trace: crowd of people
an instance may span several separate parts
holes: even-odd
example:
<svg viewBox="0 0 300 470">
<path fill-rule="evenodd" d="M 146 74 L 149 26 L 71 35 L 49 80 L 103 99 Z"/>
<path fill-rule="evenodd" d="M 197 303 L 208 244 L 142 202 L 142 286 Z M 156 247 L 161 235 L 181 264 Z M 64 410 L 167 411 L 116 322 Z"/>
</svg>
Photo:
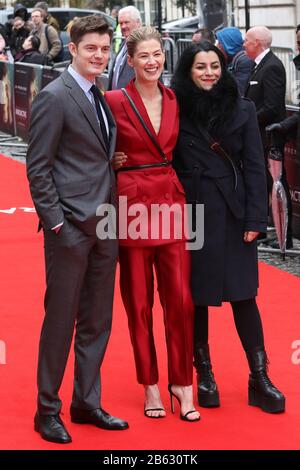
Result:
<svg viewBox="0 0 300 470">
<path fill-rule="evenodd" d="M 298 119 L 285 120 L 285 71 L 281 61 L 271 52 L 272 35 L 267 27 L 256 26 L 248 30 L 244 41 L 239 30 L 233 27 L 224 28 L 215 34 L 208 30 L 198 30 L 180 57 L 169 89 L 159 81 L 166 61 L 161 35 L 152 27 L 143 27 L 140 12 L 133 6 L 117 9 L 120 39 L 114 60 L 109 64 L 112 32 L 103 18 L 92 16 L 77 19 L 70 27 L 70 52 L 73 60 L 62 75 L 44 88 L 33 102 L 27 160 L 27 172 L 32 196 L 44 235 L 46 272 L 45 314 L 39 346 L 37 412 L 34 419 L 35 429 L 45 440 L 61 443 L 71 442 L 71 437 L 60 417 L 62 405 L 59 392 L 75 328 L 75 365 L 74 388 L 70 412 L 73 423 L 89 423 L 104 429 L 126 430 L 128 423 L 107 413 L 102 407 L 100 370 L 110 333 L 116 263 L 120 262 L 120 289 L 128 320 L 138 383 L 143 385 L 145 396 L 143 410 L 145 417 L 153 419 L 166 418 L 167 412 L 160 393 L 152 314 L 155 272 L 164 319 L 168 364 L 168 389 L 173 413 L 175 398 L 180 406 L 180 419 L 194 423 L 201 419 L 193 399 L 193 364 L 197 374 L 197 393 L 199 407 L 220 407 L 220 391 L 213 372 L 209 340 L 209 308 L 230 301 L 236 328 L 249 366 L 248 403 L 268 413 L 279 413 L 285 411 L 285 396 L 270 380 L 267 370 L 268 363 L 261 316 L 256 301 L 258 282 L 257 239 L 267 231 L 268 205 L 267 133 L 276 132 L 279 145 L 284 146 L 284 133 L 297 126 Z M 141 237 L 130 238 L 130 217 L 124 239 L 97 237 L 98 206 L 110 204 L 118 207 L 118 198 L 125 197 L 130 215 L 137 204 L 146 206 L 148 214 L 139 221 L 146 228 Z M 169 209 L 174 206 L 182 213 L 187 202 L 193 208 L 191 226 L 196 222 L 198 203 L 204 206 L 204 243 L 201 249 L 187 251 L 185 232 L 178 236 L 180 222 L 175 213 L 168 238 L 158 229 L 157 236 L 152 238 L 152 228 L 160 226 L 160 214 L 153 215 L 150 209 L 153 204 L 162 204 Z M 29 32 L 20 50 L 15 40 L 16 57 L 26 62 L 26 56 L 40 53 L 43 37 Z M 108 90 L 104 95 L 96 86 L 96 79 L 108 66 L 109 70 Z M 45 18 L 37 7 L 31 16 L 35 29 L 45 30 Z M 292 228 L 289 224 L 287 246 L 292 247 Z M 53 57 L 53 49 L 42 53 Z M 282 181 L 287 185 L 285 172 Z"/>
<path fill-rule="evenodd" d="M 1 25 L 0 34 L 0 48 L 1 60 L 5 60 L 11 62 L 19 62 L 21 61 L 34 64 L 46 65 L 50 65 L 62 57 L 62 43 L 60 37 L 60 30 L 58 22 L 48 11 L 48 4 L 42 1 L 35 4 L 30 16 L 26 7 L 21 4 L 16 4 L 14 8 L 13 18 L 4 25 Z M 30 37 L 30 42 L 26 41 Z"/>
</svg>

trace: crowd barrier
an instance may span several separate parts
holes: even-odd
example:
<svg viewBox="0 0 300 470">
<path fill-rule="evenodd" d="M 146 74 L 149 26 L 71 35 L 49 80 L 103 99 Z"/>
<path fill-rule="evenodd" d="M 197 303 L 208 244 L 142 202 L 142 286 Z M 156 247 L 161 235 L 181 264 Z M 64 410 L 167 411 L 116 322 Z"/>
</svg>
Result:
<svg viewBox="0 0 300 470">
<path fill-rule="evenodd" d="M 21 138 L 26 142 L 28 137 L 31 105 L 34 98 L 39 91 L 51 81 L 59 76 L 63 69 L 36 65 L 18 63 L 12 64 L 0 61 L 0 130 L 13 136 L 17 136 Z M 295 236 L 300 238 L 300 155 L 297 156 L 295 141 L 290 141 L 286 144 L 285 151 L 285 165 L 292 199 L 293 209 L 293 218 L 294 232 Z M 287 110 L 288 114 L 298 112 L 298 107 L 294 106 L 287 106 Z M 173 45 L 172 41 L 168 41 L 169 51 L 170 55 Z M 170 75 L 171 69 L 167 68 L 166 73 Z"/>
<path fill-rule="evenodd" d="M 58 77 L 62 70 L 45 66 L 30 64 L 17 63 L 13 64 L 0 61 L 0 130 L 8 134 L 18 136 L 27 142 L 29 126 L 31 105 L 34 98 L 40 90 L 53 80 Z"/>
<path fill-rule="evenodd" d="M 287 175 L 287 179 L 289 186 L 290 190 L 293 209 L 293 232 L 296 237 L 300 239 L 300 155 L 297 155 L 296 148 L 297 147 L 296 140 L 291 140 L 285 144 L 285 167 Z M 299 113 L 299 108 L 295 106 L 287 106 L 287 115 L 290 115 L 294 113 Z M 300 137 L 300 128 L 298 131 Z"/>
</svg>

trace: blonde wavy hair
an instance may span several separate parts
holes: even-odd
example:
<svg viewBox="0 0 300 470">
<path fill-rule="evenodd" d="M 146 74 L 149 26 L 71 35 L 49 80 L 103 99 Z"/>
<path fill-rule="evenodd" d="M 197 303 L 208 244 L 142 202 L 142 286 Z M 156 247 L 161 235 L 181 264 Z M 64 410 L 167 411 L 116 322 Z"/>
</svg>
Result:
<svg viewBox="0 0 300 470">
<path fill-rule="evenodd" d="M 153 39 L 157 40 L 160 45 L 163 51 L 163 43 L 161 35 L 154 27 L 148 26 L 144 26 L 133 30 L 128 37 L 126 41 L 127 49 L 129 57 L 133 57 L 136 50 L 137 46 L 140 42 L 149 40 Z"/>
</svg>

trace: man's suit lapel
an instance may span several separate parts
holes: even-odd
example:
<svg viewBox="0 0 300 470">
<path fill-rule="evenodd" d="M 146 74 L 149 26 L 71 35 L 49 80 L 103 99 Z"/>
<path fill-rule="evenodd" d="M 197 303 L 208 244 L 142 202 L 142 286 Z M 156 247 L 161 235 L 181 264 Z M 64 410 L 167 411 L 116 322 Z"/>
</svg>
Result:
<svg viewBox="0 0 300 470">
<path fill-rule="evenodd" d="M 256 80 L 257 78 L 257 74 L 259 77 L 259 71 L 263 69 L 264 66 L 272 56 L 272 51 L 269 51 L 266 55 L 260 62 L 257 66 L 255 66 L 250 76 L 245 95 L 246 95 L 246 97 L 250 87 L 250 82 Z"/>
<path fill-rule="evenodd" d="M 162 101 L 162 113 L 160 129 L 158 136 L 153 127 L 142 100 L 132 80 L 126 88 L 127 91 L 134 101 L 136 106 L 142 117 L 147 127 L 162 150 L 163 150 L 171 135 L 174 127 L 174 121 L 176 117 L 177 110 L 176 99 L 170 99 L 166 91 L 162 86 L 161 88 L 163 96 Z M 147 146 L 154 155 L 161 161 L 162 157 L 145 130 L 142 125 L 131 106 L 128 99 L 124 96 L 122 100 L 122 104 L 127 114 L 133 125 L 138 131 L 139 135 L 142 136 Z"/>
<path fill-rule="evenodd" d="M 263 58 L 255 69 L 253 73 L 253 76 L 256 76 L 257 74 L 264 66 L 272 56 L 272 51 L 269 51 Z"/>
<path fill-rule="evenodd" d="M 65 84 L 65 86 L 69 89 L 69 93 L 72 98 L 77 104 L 85 116 L 102 146 L 105 151 L 105 156 L 107 152 L 106 148 L 105 143 L 102 136 L 100 127 L 96 117 L 96 114 L 92 104 L 89 101 L 80 87 L 70 74 L 65 70 L 61 76 Z"/>
</svg>

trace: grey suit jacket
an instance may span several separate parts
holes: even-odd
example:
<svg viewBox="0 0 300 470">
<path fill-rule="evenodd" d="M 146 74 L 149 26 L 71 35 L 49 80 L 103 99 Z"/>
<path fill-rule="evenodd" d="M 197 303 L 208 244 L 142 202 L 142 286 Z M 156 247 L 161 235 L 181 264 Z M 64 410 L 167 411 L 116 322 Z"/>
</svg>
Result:
<svg viewBox="0 0 300 470">
<path fill-rule="evenodd" d="M 40 222 L 45 229 L 51 229 L 67 218 L 85 233 L 95 234 L 96 226 L 99 219 L 96 215 L 96 209 L 101 203 L 115 202 L 115 179 L 110 160 L 114 153 L 116 137 L 116 127 L 114 119 L 107 105 L 105 106 L 110 130 L 110 147 L 107 155 L 100 127 L 97 120 L 95 110 L 77 83 L 68 72 L 64 71 L 62 75 L 48 85 L 38 94 L 33 103 L 32 109 L 27 159 L 27 175 L 29 180 L 31 193 Z"/>
<path fill-rule="evenodd" d="M 128 64 L 127 60 L 125 60 L 120 71 L 118 78 L 117 85 L 117 89 L 120 89 L 124 87 L 129 83 L 131 79 L 135 77 L 135 73 L 133 67 L 132 67 Z M 118 56 L 119 55 L 117 55 L 114 60 L 111 69 L 109 73 L 108 87 L 108 91 L 112 89 L 112 85 L 114 70 L 116 60 Z M 121 46 L 119 53 L 121 53 L 122 49 L 122 47 Z"/>
</svg>

